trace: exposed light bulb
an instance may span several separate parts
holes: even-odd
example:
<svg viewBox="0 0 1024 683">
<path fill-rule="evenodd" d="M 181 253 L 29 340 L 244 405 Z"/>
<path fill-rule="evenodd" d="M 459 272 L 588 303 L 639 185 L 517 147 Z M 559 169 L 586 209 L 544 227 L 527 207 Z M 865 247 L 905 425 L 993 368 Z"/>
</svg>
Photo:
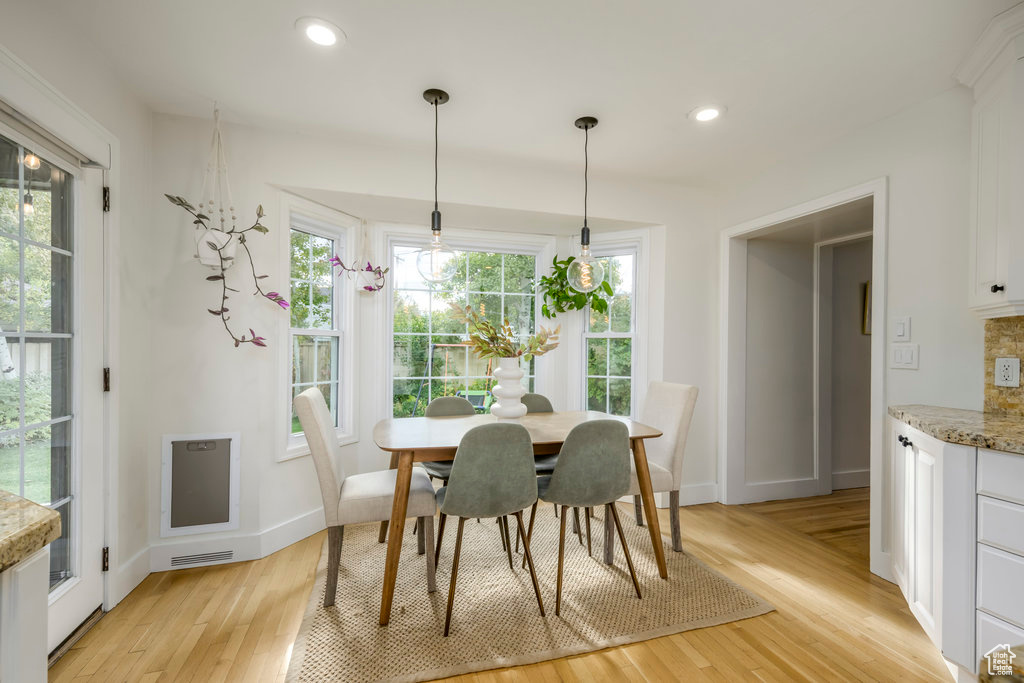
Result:
<svg viewBox="0 0 1024 683">
<path fill-rule="evenodd" d="M 569 284 L 574 290 L 584 293 L 592 292 L 600 286 L 604 279 L 604 268 L 601 262 L 594 258 L 590 252 L 589 245 L 582 245 L 580 256 L 570 263 L 567 270 L 567 276 Z"/>
<path fill-rule="evenodd" d="M 33 198 L 30 192 L 26 191 L 23 197 L 23 206 L 22 204 L 23 214 L 27 217 L 34 215 L 34 209 Z"/>
<path fill-rule="evenodd" d="M 37 156 L 32 153 L 26 153 L 23 160 L 25 167 L 32 170 L 36 170 L 40 168 L 41 162 L 38 156 Z"/>
<path fill-rule="evenodd" d="M 458 262 L 456 253 L 440 241 L 440 231 L 433 231 L 431 242 L 428 247 L 418 252 L 417 257 L 417 268 L 424 280 L 430 283 L 438 283 L 450 280 L 454 277 Z"/>
</svg>

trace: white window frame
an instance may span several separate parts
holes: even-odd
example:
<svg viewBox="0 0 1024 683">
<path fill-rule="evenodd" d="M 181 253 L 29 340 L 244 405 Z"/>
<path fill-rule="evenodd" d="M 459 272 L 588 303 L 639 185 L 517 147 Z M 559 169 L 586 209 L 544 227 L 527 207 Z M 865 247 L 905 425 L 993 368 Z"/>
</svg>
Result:
<svg viewBox="0 0 1024 683">
<path fill-rule="evenodd" d="M 291 328 L 290 314 L 280 333 L 280 361 L 282 369 L 283 386 L 280 391 L 282 410 L 279 419 L 284 445 L 276 460 L 281 462 L 309 455 L 310 451 L 305 434 L 290 434 L 292 404 L 292 339 L 294 335 L 325 336 L 337 336 L 339 343 L 337 405 L 338 421 L 336 436 L 339 446 L 358 442 L 358 419 L 353 392 L 355 382 L 354 344 L 355 306 L 354 285 L 343 277 L 338 277 L 334 270 L 335 281 L 333 290 L 334 330 Z M 282 293 L 290 292 L 291 276 L 291 262 L 290 235 L 293 228 L 335 241 L 335 254 L 343 261 L 356 255 L 355 240 L 360 224 L 357 218 L 323 206 L 297 196 L 282 192 L 279 247 L 282 255 L 280 271 L 285 282 Z"/>
<path fill-rule="evenodd" d="M 509 233 L 477 229 L 454 229 L 444 228 L 444 242 L 454 250 L 499 253 L 528 254 L 536 258 L 535 275 L 542 274 L 555 253 L 555 237 L 546 235 Z M 385 381 L 387 385 L 380 408 L 385 419 L 393 416 L 393 399 L 394 379 L 393 375 L 394 303 L 394 290 L 393 279 L 389 275 L 384 292 L 387 298 L 386 317 L 383 325 Z M 425 246 L 429 239 L 429 228 L 422 226 L 389 224 L 380 226 L 386 263 L 391 266 L 394 247 Z M 546 357 L 539 357 L 535 367 L 534 391 L 550 396 L 551 390 L 555 385 L 546 372 Z M 541 316 L 541 298 L 535 295 L 535 326 L 551 327 L 550 322 Z"/>
<path fill-rule="evenodd" d="M 598 258 L 630 254 L 634 256 L 633 293 L 631 304 L 632 333 L 592 333 L 587 330 L 590 311 L 588 306 L 580 320 L 579 340 L 576 351 L 579 357 L 573 365 L 578 373 L 576 382 L 577 394 L 574 403 L 582 410 L 587 410 L 587 346 L 589 338 L 632 338 L 630 418 L 636 419 L 639 413 L 639 401 L 644 395 L 648 382 L 648 306 L 640 303 L 649 301 L 649 276 L 650 232 L 643 229 L 591 235 L 591 253 Z"/>
</svg>

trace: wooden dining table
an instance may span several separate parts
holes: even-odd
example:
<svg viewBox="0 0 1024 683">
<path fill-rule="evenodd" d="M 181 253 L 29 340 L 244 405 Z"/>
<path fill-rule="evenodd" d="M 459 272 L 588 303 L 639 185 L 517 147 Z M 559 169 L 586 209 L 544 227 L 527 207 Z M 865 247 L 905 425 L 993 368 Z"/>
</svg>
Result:
<svg viewBox="0 0 1024 683">
<path fill-rule="evenodd" d="M 498 418 L 487 413 L 470 416 L 394 418 L 380 421 L 374 426 L 373 437 L 377 447 L 391 454 L 390 469 L 397 469 L 393 506 L 390 521 L 381 523 L 379 541 L 388 541 L 379 623 L 386 626 L 389 622 L 402 545 L 413 463 L 452 460 L 464 434 L 475 426 L 499 422 Z M 661 579 L 668 579 L 666 563 L 644 444 L 644 439 L 660 437 L 663 433 L 655 428 L 629 419 L 595 411 L 566 411 L 528 414 L 514 421 L 526 428 L 532 440 L 535 456 L 558 453 L 569 432 L 583 422 L 602 419 L 615 419 L 627 425 L 645 515 Z M 610 553 L 606 553 L 606 561 L 610 561 Z"/>
</svg>

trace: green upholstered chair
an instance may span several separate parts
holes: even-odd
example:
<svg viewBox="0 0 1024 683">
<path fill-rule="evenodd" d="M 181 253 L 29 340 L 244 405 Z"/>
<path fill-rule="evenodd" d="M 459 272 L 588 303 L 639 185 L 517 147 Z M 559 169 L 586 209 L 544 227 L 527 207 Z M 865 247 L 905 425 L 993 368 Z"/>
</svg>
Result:
<svg viewBox="0 0 1024 683">
<path fill-rule="evenodd" d="M 512 568 L 511 547 L 507 523 L 507 516 L 515 515 L 518 535 L 523 539 L 524 553 L 530 572 L 540 612 L 544 616 L 544 608 L 522 517 L 522 511 L 537 501 L 537 479 L 533 462 L 533 449 L 530 435 L 522 425 L 510 423 L 495 423 L 475 427 L 464 435 L 457 450 L 447 485 L 437 491 L 436 497 L 441 509 L 435 562 L 439 559 L 446 518 L 450 516 L 458 517 L 458 529 L 450 581 L 444 635 L 449 634 L 464 524 L 467 518 L 498 518 L 510 564 Z"/>
<path fill-rule="evenodd" d="M 620 421 L 607 419 L 590 421 L 576 426 L 567 436 L 559 452 L 558 462 L 552 475 L 538 478 L 539 499 L 561 506 L 560 532 L 556 600 L 556 615 L 560 613 L 560 606 L 563 578 L 563 563 L 567 514 L 570 507 L 578 515 L 579 509 L 602 505 L 614 521 L 637 596 L 641 598 L 641 592 L 615 506 L 615 501 L 628 493 L 630 486 L 630 450 L 627 426 Z M 587 515 L 588 551 L 590 543 L 590 523 Z M 528 544 L 532 531 L 532 517 L 531 513 L 531 532 L 526 535 Z"/>
<path fill-rule="evenodd" d="M 522 396 L 521 401 L 527 408 L 527 413 L 547 413 L 554 412 L 553 406 L 548 398 L 542 394 L 534 393 L 527 393 Z"/>
<path fill-rule="evenodd" d="M 476 410 L 468 400 L 462 397 L 454 396 L 443 396 L 430 401 L 425 410 L 425 417 L 471 416 L 476 414 Z M 451 472 L 452 462 L 425 462 L 420 464 L 432 478 L 439 479 L 446 483 Z"/>
</svg>

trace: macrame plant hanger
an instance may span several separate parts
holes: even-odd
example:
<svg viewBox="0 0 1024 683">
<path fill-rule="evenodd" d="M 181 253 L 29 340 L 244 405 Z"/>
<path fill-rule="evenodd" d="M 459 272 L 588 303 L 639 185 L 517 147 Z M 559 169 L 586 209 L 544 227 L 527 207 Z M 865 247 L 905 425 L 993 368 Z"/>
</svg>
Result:
<svg viewBox="0 0 1024 683">
<path fill-rule="evenodd" d="M 221 134 L 219 109 L 215 103 L 213 133 L 206 168 L 204 173 L 198 209 L 200 213 L 209 217 L 210 229 L 205 229 L 200 225 L 196 224 L 195 243 L 196 248 L 195 257 L 205 265 L 219 269 L 221 255 L 226 259 L 225 269 L 232 264 L 237 243 L 228 231 L 236 228 L 236 218 L 228 172 L 225 148 Z M 207 245 L 211 241 L 221 247 L 220 255 Z M 230 226 L 226 223 L 230 217 Z"/>
</svg>

